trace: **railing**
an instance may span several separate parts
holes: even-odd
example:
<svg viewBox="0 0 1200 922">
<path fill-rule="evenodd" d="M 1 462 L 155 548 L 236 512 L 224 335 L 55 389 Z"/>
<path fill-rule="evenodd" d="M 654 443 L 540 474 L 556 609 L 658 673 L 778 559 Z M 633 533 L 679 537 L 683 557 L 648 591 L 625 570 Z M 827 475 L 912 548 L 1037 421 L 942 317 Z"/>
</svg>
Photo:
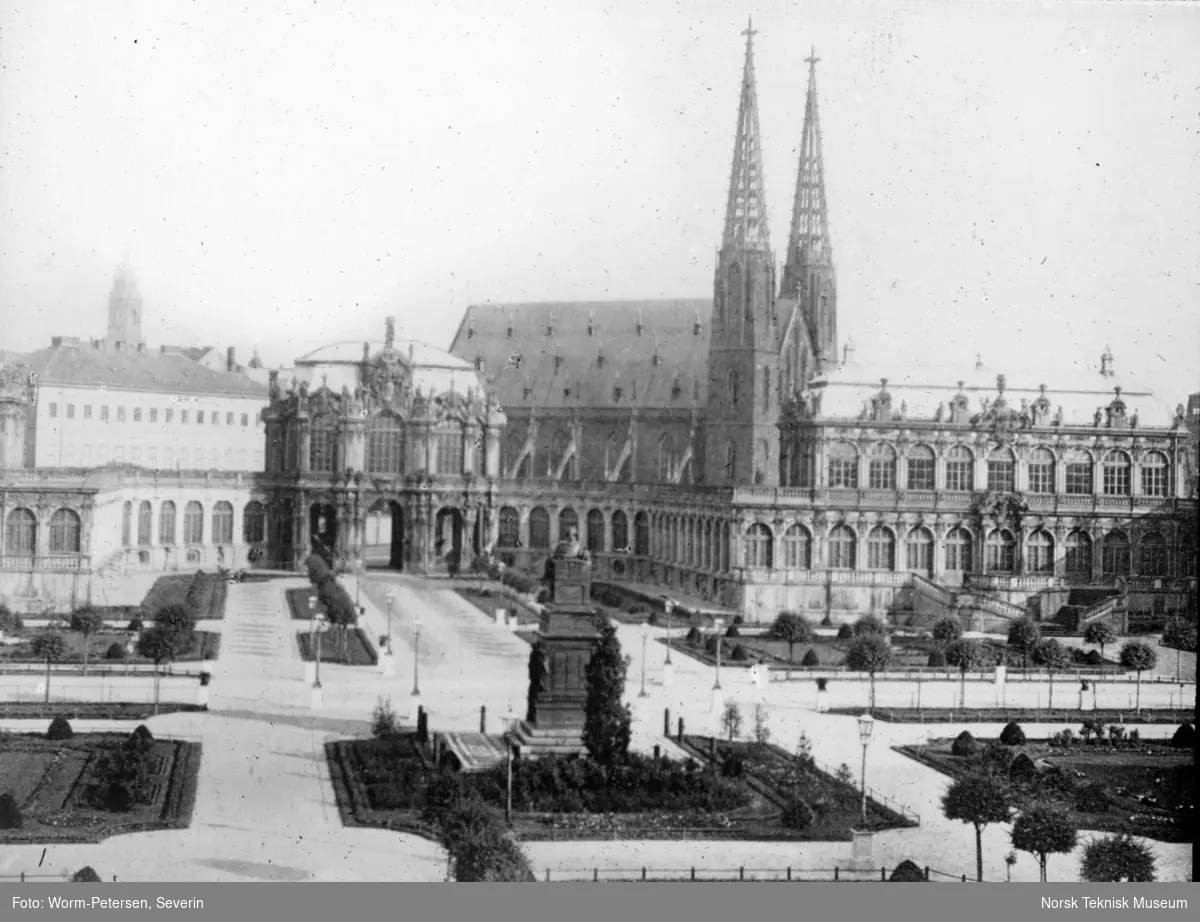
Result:
<svg viewBox="0 0 1200 922">
<path fill-rule="evenodd" d="M 81 555 L 52 555 L 30 556 L 6 555 L 0 558 L 0 570 L 13 571 L 41 571 L 70 572 L 87 571 L 89 558 Z"/>
<path fill-rule="evenodd" d="M 1076 632 L 1085 630 L 1088 625 L 1108 616 L 1116 612 L 1120 601 L 1118 597 L 1111 597 L 1101 601 L 1078 613 L 1076 624 Z"/>
<path fill-rule="evenodd" d="M 986 590 L 1019 591 L 1035 592 L 1050 589 L 1066 587 L 1066 580 L 1061 578 L 1049 576 L 1005 576 L 973 574 L 969 573 L 964 576 L 965 585 L 969 588 L 974 588 Z"/>
<path fill-rule="evenodd" d="M 922 594 L 931 597 L 940 604 L 944 606 L 949 606 L 953 603 L 955 596 L 954 592 L 921 574 L 917 573 L 911 573 L 911 580 L 913 588 Z"/>
<path fill-rule="evenodd" d="M 131 663 L 127 664 L 101 659 L 88 662 L 86 676 L 91 677 L 153 676 L 155 669 L 153 663 Z M 159 673 L 164 680 L 174 677 L 193 676 L 202 671 L 211 671 L 212 662 L 188 661 L 173 664 L 169 670 L 164 666 Z M 47 669 L 45 663 L 29 662 L 11 662 L 0 659 L 0 675 L 22 675 L 45 676 Z M 51 663 L 50 672 L 52 677 L 84 675 L 83 663 Z"/>
<path fill-rule="evenodd" d="M 877 869 L 817 868 L 791 867 L 758 868 L 742 866 L 734 868 L 693 867 L 685 868 L 658 868 L 646 866 L 638 868 L 544 868 L 543 882 L 591 881 L 596 882 L 661 882 L 665 881 L 702 882 L 774 881 L 783 882 L 887 882 L 891 869 L 884 867 Z M 953 874 L 928 867 L 921 869 L 925 880 L 932 882 L 977 882 L 965 874 Z"/>
</svg>

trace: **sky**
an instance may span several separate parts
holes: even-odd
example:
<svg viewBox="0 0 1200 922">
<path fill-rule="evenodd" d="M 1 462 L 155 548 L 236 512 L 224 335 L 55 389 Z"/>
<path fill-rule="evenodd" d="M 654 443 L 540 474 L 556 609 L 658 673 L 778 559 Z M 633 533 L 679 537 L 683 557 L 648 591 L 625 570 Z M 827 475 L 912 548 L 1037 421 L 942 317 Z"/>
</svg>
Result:
<svg viewBox="0 0 1200 922">
<path fill-rule="evenodd" d="M 0 350 L 46 346 L 51 335 L 103 336 L 113 272 L 127 256 L 141 281 L 148 343 L 233 345 L 276 366 L 332 340 L 382 339 L 385 316 L 396 315 L 399 334 L 447 348 L 467 305 L 482 302 L 710 297 L 728 184 L 748 14 L 752 13 L 770 227 L 777 260 L 784 258 L 811 47 L 815 45 L 830 222 L 838 277 L 839 332 L 863 356 L 907 362 L 1018 359 L 1023 366 L 1095 365 L 1110 344 L 1119 370 L 1148 382 L 1172 405 L 1200 386 L 1200 4 L 1103 3 L 574 0 L 570 4 L 481 0 L 437 3 L 9 0 L 0 12 Z"/>
</svg>

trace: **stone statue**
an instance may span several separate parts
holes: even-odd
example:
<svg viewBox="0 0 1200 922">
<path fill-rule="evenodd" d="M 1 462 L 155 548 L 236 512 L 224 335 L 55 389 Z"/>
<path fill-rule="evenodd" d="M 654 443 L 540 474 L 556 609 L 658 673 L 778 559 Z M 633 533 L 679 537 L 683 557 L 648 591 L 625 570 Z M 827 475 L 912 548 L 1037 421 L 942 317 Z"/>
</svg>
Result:
<svg viewBox="0 0 1200 922">
<path fill-rule="evenodd" d="M 541 693 L 548 688 L 550 676 L 550 665 L 544 646 L 541 642 L 537 642 L 532 647 L 529 660 L 529 683 L 526 720 L 530 723 L 536 723 L 537 717 L 537 700 Z"/>
<path fill-rule="evenodd" d="M 1183 423 L 1185 416 L 1185 411 L 1184 406 L 1181 402 L 1177 406 L 1173 423 L 1173 428 L 1179 428 Z"/>
<path fill-rule="evenodd" d="M 1058 405 L 1053 420 L 1053 426 L 1061 427 L 1063 423 L 1064 413 L 1062 405 Z"/>
<path fill-rule="evenodd" d="M 279 385 L 278 374 L 278 370 L 273 370 L 269 372 L 269 397 L 272 402 L 277 401 L 281 395 L 281 390 Z"/>
<path fill-rule="evenodd" d="M 902 400 L 900 406 L 899 414 L 901 420 L 907 419 L 908 409 L 906 400 Z"/>
<path fill-rule="evenodd" d="M 1099 427 L 1101 424 L 1103 415 L 1102 408 L 1098 407 L 1094 414 L 1093 423 L 1095 427 Z"/>
<path fill-rule="evenodd" d="M 934 418 L 934 422 L 942 422 L 944 419 L 946 410 L 946 406 L 944 402 L 940 402 L 935 413 Z"/>
<path fill-rule="evenodd" d="M 561 558 L 587 559 L 587 552 L 581 545 L 577 527 L 572 526 L 569 530 L 567 537 L 560 541 L 555 550 L 554 557 Z"/>
<path fill-rule="evenodd" d="M 1130 428 L 1137 428 L 1139 424 L 1139 410 L 1135 409 L 1130 421 Z"/>
</svg>

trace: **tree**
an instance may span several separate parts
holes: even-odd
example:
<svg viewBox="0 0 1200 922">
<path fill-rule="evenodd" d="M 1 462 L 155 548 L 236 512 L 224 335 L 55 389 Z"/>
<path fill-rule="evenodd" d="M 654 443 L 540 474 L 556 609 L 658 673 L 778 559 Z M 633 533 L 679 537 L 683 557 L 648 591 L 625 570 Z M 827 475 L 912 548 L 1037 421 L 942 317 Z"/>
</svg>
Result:
<svg viewBox="0 0 1200 922">
<path fill-rule="evenodd" d="M 442 822 L 442 842 L 453 862 L 455 880 L 461 882 L 533 881 L 534 877 L 527 858 L 517 844 L 508 835 L 488 808 L 477 800 L 467 800 L 448 810 Z"/>
<path fill-rule="evenodd" d="M 1123 645 L 1120 652 L 1119 661 L 1122 667 L 1135 670 L 1137 674 L 1136 699 L 1136 709 L 1140 714 L 1140 680 L 1142 672 L 1154 668 L 1157 663 L 1157 655 L 1153 648 L 1143 642 L 1131 641 Z"/>
<path fill-rule="evenodd" d="M 989 660 L 987 648 L 980 641 L 968 639 L 959 639 L 949 643 L 944 652 L 945 663 L 959 669 L 961 682 L 960 691 L 960 708 L 965 708 L 965 683 L 967 672 L 983 668 Z"/>
<path fill-rule="evenodd" d="M 886 636 L 888 632 L 887 628 L 884 623 L 874 616 L 870 615 L 866 615 L 857 620 L 853 626 L 853 633 L 855 637 L 860 637 L 874 635 Z"/>
<path fill-rule="evenodd" d="M 331 626 L 337 630 L 339 655 L 343 663 L 348 663 L 348 630 L 357 623 L 357 611 L 353 599 L 345 588 L 332 574 L 327 574 L 317 587 L 318 600 L 323 606 Z"/>
<path fill-rule="evenodd" d="M 81 634 L 83 638 L 83 675 L 87 675 L 90 636 L 104 628 L 104 618 L 101 612 L 90 606 L 84 606 L 72 613 L 69 624 L 70 630 Z"/>
<path fill-rule="evenodd" d="M 1102 659 L 1104 654 L 1104 648 L 1117 640 L 1118 636 L 1115 630 L 1105 622 L 1097 621 L 1086 626 L 1084 633 L 1084 641 L 1089 644 L 1100 647 L 1100 652 Z"/>
<path fill-rule="evenodd" d="M 982 830 L 987 824 L 1008 822 L 1011 810 L 1007 790 L 997 774 L 981 769 L 976 769 L 954 781 L 942 799 L 943 812 L 946 818 L 972 824 L 975 828 L 977 852 L 977 881 L 983 881 Z"/>
<path fill-rule="evenodd" d="M 1043 883 L 1047 881 L 1047 859 L 1050 854 L 1070 852 L 1076 847 L 1078 835 L 1077 830 L 1065 812 L 1055 808 L 1043 806 L 1035 806 L 1019 815 L 1014 824 L 1011 833 L 1012 844 L 1016 849 L 1034 854 L 1039 863 L 1040 879 Z"/>
<path fill-rule="evenodd" d="M 157 624 L 139 634 L 136 648 L 137 655 L 153 662 L 155 667 L 154 671 L 155 715 L 159 712 L 161 667 L 164 662 L 172 662 L 178 653 L 179 645 L 184 639 L 170 624 Z"/>
<path fill-rule="evenodd" d="M 794 645 L 801 643 L 806 643 L 810 641 L 812 634 L 810 626 L 800 615 L 793 612 L 785 611 L 779 614 L 771 628 L 771 636 L 788 644 L 788 661 L 786 677 L 790 680 L 793 661 Z"/>
<path fill-rule="evenodd" d="M 1033 650 L 1033 656 L 1034 662 L 1045 667 L 1049 676 L 1049 693 L 1048 708 L 1053 709 L 1053 698 L 1054 676 L 1055 672 L 1067 668 L 1071 661 L 1070 655 L 1065 647 L 1054 638 L 1041 640 Z"/>
<path fill-rule="evenodd" d="M 631 716 L 628 706 L 624 704 L 623 697 L 629 660 L 622 653 L 615 626 L 610 623 L 600 624 L 599 635 L 594 643 L 591 657 L 585 669 L 587 685 L 583 742 L 594 761 L 609 768 L 626 760 L 631 738 Z"/>
<path fill-rule="evenodd" d="M 1177 650 L 1177 682 L 1180 678 L 1180 660 L 1181 652 L 1196 652 L 1197 646 L 1197 625 L 1177 615 L 1167 620 L 1162 637 L 1162 645 L 1167 648 Z"/>
<path fill-rule="evenodd" d="M 946 645 L 960 638 L 962 634 L 961 622 L 956 618 L 947 617 L 941 619 L 935 623 L 932 629 L 932 636 L 939 645 Z"/>
<path fill-rule="evenodd" d="M 1022 668 L 1028 668 L 1028 661 L 1029 655 L 1041 638 L 1040 629 L 1036 622 L 1026 617 L 1015 620 L 1010 625 L 1007 637 L 1008 646 L 1017 648 L 1022 653 Z"/>
<path fill-rule="evenodd" d="M 159 609 L 154 616 L 154 627 L 162 629 L 172 640 L 172 645 L 175 652 L 168 662 L 173 662 L 174 658 L 181 653 L 185 652 L 191 647 L 195 633 L 195 616 L 192 608 L 186 605 L 174 604 Z"/>
<path fill-rule="evenodd" d="M 1120 834 L 1090 841 L 1085 847 L 1081 862 L 1081 876 L 1084 881 L 1093 882 L 1152 882 L 1156 880 L 1154 855 L 1150 847 L 1126 834 Z"/>
<path fill-rule="evenodd" d="M 753 737 L 756 744 L 760 746 L 765 746 L 769 743 L 771 736 L 771 732 L 768 723 L 768 715 L 765 706 L 760 702 L 755 705 L 754 714 Z"/>
<path fill-rule="evenodd" d="M 743 727 L 743 716 L 736 702 L 730 701 L 725 706 L 721 719 L 722 730 L 727 734 L 729 741 L 733 742 L 735 738 L 741 734 Z"/>
<path fill-rule="evenodd" d="M 875 709 L 875 676 L 877 672 L 885 670 L 892 662 L 893 652 L 886 639 L 881 635 L 872 633 L 857 637 L 849 646 L 846 656 L 846 667 L 852 670 L 868 672 L 870 679 L 870 708 Z"/>
<path fill-rule="evenodd" d="M 45 662 L 46 669 L 45 686 L 45 703 L 50 701 L 50 686 L 51 664 L 62 660 L 66 653 L 66 645 L 65 640 L 61 633 L 52 629 L 47 629 L 36 634 L 31 641 L 31 648 L 35 657 Z"/>
</svg>

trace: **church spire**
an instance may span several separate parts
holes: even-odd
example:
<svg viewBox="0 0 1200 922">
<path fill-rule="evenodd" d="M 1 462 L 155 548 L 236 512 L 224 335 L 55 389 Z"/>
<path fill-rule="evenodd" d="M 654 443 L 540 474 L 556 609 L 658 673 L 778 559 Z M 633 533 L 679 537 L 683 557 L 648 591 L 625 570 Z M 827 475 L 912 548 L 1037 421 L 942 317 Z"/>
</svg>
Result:
<svg viewBox="0 0 1200 922">
<path fill-rule="evenodd" d="M 107 338 L 110 344 L 123 343 L 133 346 L 142 345 L 142 314 L 143 304 L 136 277 L 127 253 L 116 271 L 109 298 Z"/>
<path fill-rule="evenodd" d="M 819 262 L 829 264 L 833 261 L 828 230 L 826 196 L 823 171 L 822 145 L 816 89 L 816 77 L 815 66 L 818 61 L 814 49 L 806 61 L 809 65 L 809 80 L 802 137 L 800 145 L 798 172 L 783 283 L 785 290 L 791 285 L 797 288 L 799 280 L 796 276 L 801 264 Z"/>
<path fill-rule="evenodd" d="M 753 56 L 753 37 L 756 33 L 751 22 L 742 34 L 746 36 L 745 62 L 723 241 L 723 247 L 733 246 L 749 250 L 770 251 L 761 155 L 761 136 L 759 124 Z"/>
</svg>

